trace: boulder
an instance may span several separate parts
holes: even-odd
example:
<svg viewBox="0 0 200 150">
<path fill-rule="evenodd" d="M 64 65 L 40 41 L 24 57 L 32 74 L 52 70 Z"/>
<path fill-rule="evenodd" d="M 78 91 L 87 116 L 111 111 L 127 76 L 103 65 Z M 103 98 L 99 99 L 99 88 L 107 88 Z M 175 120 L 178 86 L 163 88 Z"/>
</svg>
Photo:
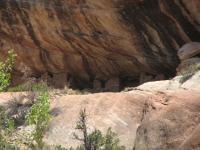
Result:
<svg viewBox="0 0 200 150">
<path fill-rule="evenodd" d="M 200 67 L 200 58 L 199 58 L 195 57 L 197 58 L 192 58 L 184 60 L 179 64 L 177 70 L 176 68 L 177 74 L 185 74 L 183 73 L 188 71 L 189 72 L 192 68 L 190 67 Z"/>
<path fill-rule="evenodd" d="M 200 83 L 199 85 L 200 77 L 200 71 L 197 71 L 193 73 L 195 74 L 187 74 L 185 75 L 189 77 L 185 80 L 185 81 L 181 83 L 183 76 L 177 76 L 170 80 L 156 81 L 148 82 L 143 84 L 139 86 L 134 88 L 134 89 L 138 90 L 147 91 L 156 92 L 166 90 L 171 90 L 176 91 L 182 89 L 196 91 L 200 91 Z"/>
<path fill-rule="evenodd" d="M 182 46 L 178 52 L 178 55 L 181 60 L 185 60 L 195 56 L 199 54 L 200 54 L 200 43 L 198 42 L 192 42 L 188 43 Z"/>
<path fill-rule="evenodd" d="M 200 97 L 199 92 L 181 90 L 176 92 L 168 91 L 158 93 L 156 94 L 164 97 L 162 102 L 163 106 L 153 107 L 148 103 L 146 103 L 146 106 L 143 112 L 145 114 L 139 127 L 138 126 L 135 142 L 134 150 L 166 150 L 199 150 L 200 146 L 200 132 L 199 128 L 200 122 L 200 111 L 199 107 L 200 103 L 199 99 Z M 161 100 L 159 99 L 157 102 Z"/>
</svg>

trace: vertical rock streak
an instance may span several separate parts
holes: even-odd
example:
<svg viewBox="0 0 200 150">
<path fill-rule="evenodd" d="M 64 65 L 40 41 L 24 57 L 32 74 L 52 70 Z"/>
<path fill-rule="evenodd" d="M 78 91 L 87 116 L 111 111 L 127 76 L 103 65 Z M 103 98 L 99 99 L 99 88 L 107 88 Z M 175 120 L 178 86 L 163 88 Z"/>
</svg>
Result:
<svg viewBox="0 0 200 150">
<path fill-rule="evenodd" d="M 178 49 L 184 44 L 191 41 L 199 41 L 200 37 L 199 20 L 195 16 L 194 12 L 200 14 L 199 10 L 191 10 L 190 3 L 194 5 L 200 5 L 200 2 L 196 1 L 185 2 L 184 0 L 174 0 L 170 1 L 158 0 L 150 0 L 144 1 L 134 0 L 124 1 L 126 0 L 110 1 L 101 0 L 99 1 L 84 0 L 68 1 L 59 0 L 53 1 L 46 1 L 38 0 L 34 1 L 20 0 L 5 0 L 0 2 L 0 53 L 4 54 L 11 48 L 15 49 L 19 56 L 19 62 L 24 61 L 30 66 L 35 74 L 39 74 L 46 71 L 54 73 L 65 72 L 89 82 L 95 78 L 106 80 L 110 77 L 114 76 L 129 77 L 137 77 L 143 72 L 147 72 L 151 74 L 163 73 L 169 75 L 173 75 L 179 62 L 177 55 Z"/>
</svg>

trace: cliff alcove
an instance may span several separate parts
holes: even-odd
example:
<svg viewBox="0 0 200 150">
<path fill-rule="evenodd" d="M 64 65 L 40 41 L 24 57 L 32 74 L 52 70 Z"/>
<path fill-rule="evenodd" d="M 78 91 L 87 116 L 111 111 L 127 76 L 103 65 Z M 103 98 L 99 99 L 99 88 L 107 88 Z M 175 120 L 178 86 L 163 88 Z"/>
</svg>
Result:
<svg viewBox="0 0 200 150">
<path fill-rule="evenodd" d="M 91 0 L 69 0 L 65 1 L 61 0 L 51 0 L 47 1 L 39 0 L 23 0 L 17 1 L 5 0 L 0 2 L 0 61 L 4 60 L 8 50 L 14 49 L 17 54 L 14 73 L 19 73 L 19 64 L 23 62 L 32 69 L 32 76 L 39 78 L 45 73 L 49 73 L 53 76 L 57 76 L 64 81 L 68 81 L 70 76 L 82 84 L 89 87 L 93 86 L 93 81 L 99 80 L 103 83 L 107 82 L 113 78 L 118 78 L 124 80 L 130 79 L 142 83 L 141 79 L 144 75 L 148 76 L 151 75 L 154 81 L 161 74 L 166 78 L 173 77 L 176 73 L 176 69 L 180 61 L 177 54 L 178 50 L 186 43 L 200 41 L 200 22 L 199 18 L 200 12 L 200 2 L 196 0 L 186 1 L 188 0 L 174 0 L 170 1 L 158 0 L 149 1 L 143 0 L 101 0 L 97 1 Z M 66 74 L 66 76 L 61 75 Z"/>
</svg>

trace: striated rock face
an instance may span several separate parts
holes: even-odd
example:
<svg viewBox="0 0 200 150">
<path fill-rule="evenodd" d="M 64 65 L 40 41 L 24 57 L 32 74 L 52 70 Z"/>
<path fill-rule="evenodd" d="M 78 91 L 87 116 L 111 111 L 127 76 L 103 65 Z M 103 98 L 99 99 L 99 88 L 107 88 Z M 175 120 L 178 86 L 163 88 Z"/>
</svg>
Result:
<svg viewBox="0 0 200 150">
<path fill-rule="evenodd" d="M 179 63 L 177 52 L 183 44 L 193 41 L 200 42 L 200 8 L 200 1 L 194 0 L 174 0 L 170 1 L 158 0 L 151 1 L 141 0 L 100 0 L 96 1 L 92 0 L 60 0 L 52 1 L 36 0 L 32 1 L 22 0 L 13 1 L 9 0 L 0 1 L 0 61 L 4 60 L 6 54 L 9 49 L 14 49 L 18 56 L 15 65 L 16 70 L 22 61 L 32 68 L 33 75 L 40 77 L 43 73 L 48 72 L 52 74 L 63 73 L 85 82 L 90 82 L 96 79 L 106 81 L 112 77 L 132 78 L 137 80 L 141 73 L 146 73 L 156 75 L 161 73 L 168 77 L 175 74 L 175 69 Z"/>
</svg>

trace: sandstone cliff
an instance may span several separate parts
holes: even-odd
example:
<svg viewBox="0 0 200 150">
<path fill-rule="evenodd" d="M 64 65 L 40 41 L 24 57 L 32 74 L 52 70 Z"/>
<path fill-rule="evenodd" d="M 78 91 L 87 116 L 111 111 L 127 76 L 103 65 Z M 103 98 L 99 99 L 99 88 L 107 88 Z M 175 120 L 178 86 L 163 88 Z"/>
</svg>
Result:
<svg viewBox="0 0 200 150">
<path fill-rule="evenodd" d="M 175 69 L 179 63 L 177 52 L 182 45 L 192 41 L 196 42 L 200 41 L 200 8 L 200 2 L 197 0 L 173 0 L 169 1 L 165 0 L 156 0 L 152 1 L 142 0 L 100 0 L 96 1 L 92 0 L 57 0 L 55 1 L 51 0 L 47 1 L 43 0 L 15 0 L 5 0 L 0 2 L 0 62 L 4 59 L 6 54 L 9 49 L 14 49 L 18 56 L 15 65 L 15 70 L 17 70 L 21 61 L 27 64 L 33 70 L 33 75 L 39 77 L 46 72 L 50 74 L 65 73 L 77 79 L 88 83 L 96 79 L 106 81 L 113 76 L 132 79 L 138 79 L 141 73 L 146 73 L 156 75 L 161 73 L 168 77 L 175 74 Z"/>
</svg>

